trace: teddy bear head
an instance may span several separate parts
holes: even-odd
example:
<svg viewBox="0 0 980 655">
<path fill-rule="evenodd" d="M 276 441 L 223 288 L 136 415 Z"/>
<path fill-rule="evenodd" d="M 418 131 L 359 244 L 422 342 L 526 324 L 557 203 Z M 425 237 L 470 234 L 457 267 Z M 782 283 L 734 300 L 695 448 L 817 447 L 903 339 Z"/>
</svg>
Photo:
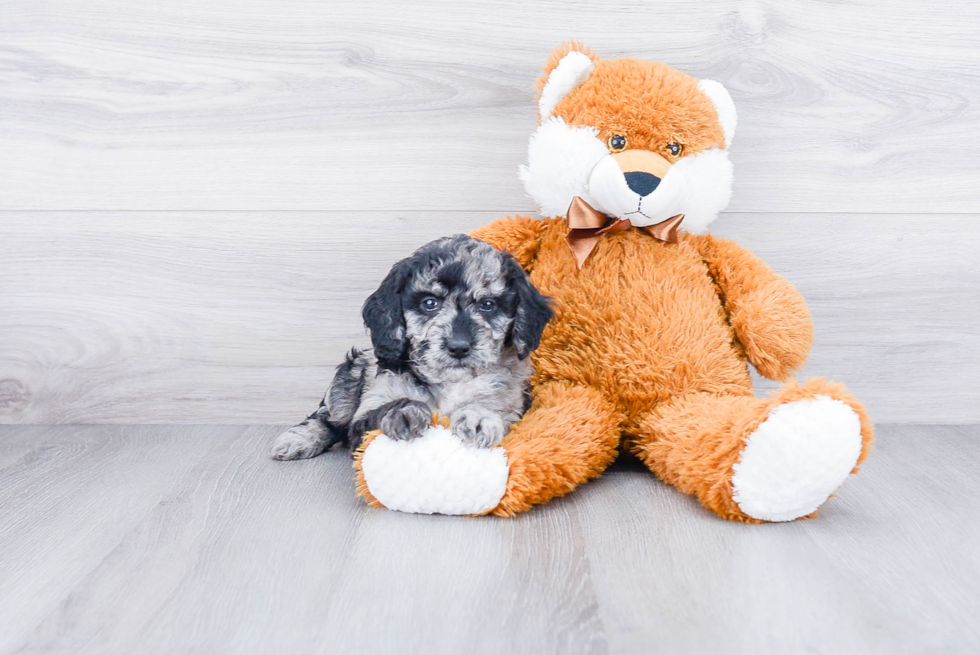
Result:
<svg viewBox="0 0 980 655">
<path fill-rule="evenodd" d="M 618 219 L 629 219 L 637 228 L 652 225 L 684 213 L 683 230 L 701 233 L 731 199 L 732 168 L 728 152 L 736 124 L 736 111 L 730 95 L 720 83 L 710 80 L 698 80 L 662 63 L 632 59 L 601 60 L 588 47 L 568 42 L 554 51 L 539 82 L 539 127 L 530 138 L 528 162 L 519 169 L 528 194 L 537 202 L 543 215 L 550 217 L 564 216 L 576 195 L 596 210 Z"/>
</svg>

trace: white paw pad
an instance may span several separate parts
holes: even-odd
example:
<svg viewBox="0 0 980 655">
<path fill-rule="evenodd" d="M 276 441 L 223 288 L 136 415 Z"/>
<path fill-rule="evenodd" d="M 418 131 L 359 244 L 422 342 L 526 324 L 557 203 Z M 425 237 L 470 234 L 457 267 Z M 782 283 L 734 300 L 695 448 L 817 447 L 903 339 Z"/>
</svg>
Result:
<svg viewBox="0 0 980 655">
<path fill-rule="evenodd" d="M 861 426 L 859 416 L 842 401 L 819 395 L 812 399 L 789 402 L 774 408 L 766 419 L 747 439 L 740 461 L 733 466 L 733 498 L 743 512 L 750 517 L 767 521 L 788 521 L 813 513 L 840 486 L 856 464 L 862 448 Z"/>
<path fill-rule="evenodd" d="M 382 434 L 377 436 L 365 449 L 361 461 L 364 479 L 371 494 L 387 508 L 410 513 L 460 515 L 481 513 L 496 507 L 505 492 L 509 471 L 505 450 L 501 448 L 482 448 L 464 443 L 448 429 L 437 425 L 429 428 L 418 438 L 407 441 L 394 440 Z"/>
</svg>

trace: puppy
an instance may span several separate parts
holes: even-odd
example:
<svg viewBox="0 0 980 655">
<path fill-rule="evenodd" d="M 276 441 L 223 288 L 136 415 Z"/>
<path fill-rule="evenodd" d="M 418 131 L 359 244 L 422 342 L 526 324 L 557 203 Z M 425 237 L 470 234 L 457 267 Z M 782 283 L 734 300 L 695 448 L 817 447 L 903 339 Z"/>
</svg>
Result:
<svg viewBox="0 0 980 655">
<path fill-rule="evenodd" d="M 514 258 L 484 242 L 460 234 L 431 242 L 394 266 L 380 286 L 366 301 L 362 312 L 374 349 L 352 350 L 339 368 L 317 411 L 278 437 L 270 451 L 273 459 L 286 460 L 315 457 L 338 442 L 357 448 L 364 433 L 378 428 L 390 438 L 405 440 L 416 438 L 430 425 L 433 412 L 448 416 L 455 435 L 482 448 L 496 446 L 528 407 L 528 379 L 532 369 L 527 357 L 538 345 L 543 329 L 552 316 L 548 300 L 536 290 Z"/>
</svg>

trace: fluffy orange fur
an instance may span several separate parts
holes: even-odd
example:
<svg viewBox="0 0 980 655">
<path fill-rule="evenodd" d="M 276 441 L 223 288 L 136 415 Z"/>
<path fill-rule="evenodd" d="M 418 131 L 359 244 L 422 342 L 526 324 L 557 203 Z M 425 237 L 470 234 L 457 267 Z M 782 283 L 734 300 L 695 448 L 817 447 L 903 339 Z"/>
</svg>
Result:
<svg viewBox="0 0 980 655">
<path fill-rule="evenodd" d="M 371 492 L 367 483 L 363 469 L 362 462 L 365 450 L 381 433 L 377 430 L 365 433 L 360 444 L 353 454 L 353 466 L 355 470 L 355 487 L 357 495 L 361 496 L 371 507 L 385 507 Z"/>
<path fill-rule="evenodd" d="M 812 326 L 805 302 L 793 286 L 738 244 L 711 236 L 681 233 L 677 244 L 664 243 L 635 230 L 604 236 L 581 271 L 565 239 L 568 231 L 563 219 L 540 220 L 518 216 L 477 229 L 472 235 L 513 253 L 539 289 L 554 299 L 555 319 L 549 324 L 533 357 L 535 372 L 532 378 L 534 405 L 504 441 L 512 471 L 505 496 L 493 514 L 509 516 L 567 492 L 601 473 L 615 458 L 620 443 L 631 449 L 660 477 L 727 519 L 757 522 L 740 511 L 732 499 L 731 476 L 746 438 L 777 404 L 821 394 L 844 401 L 860 415 L 864 443 L 862 462 L 872 443 L 872 425 L 860 404 L 841 385 L 820 380 L 784 387 L 768 400 L 754 398 L 746 360 L 770 378 L 783 380 L 804 362 L 812 341 Z"/>
<path fill-rule="evenodd" d="M 581 269 L 567 243 L 568 227 L 563 219 L 535 219 L 519 216 L 501 220 L 476 230 L 472 235 L 514 255 L 539 290 L 553 298 L 555 317 L 543 333 L 540 347 L 533 353 L 532 406 L 503 441 L 510 468 L 506 491 L 498 506 L 487 513 L 508 517 L 561 495 L 603 472 L 623 446 L 635 454 L 659 477 L 726 519 L 759 523 L 742 512 L 733 499 L 732 473 L 749 436 L 779 404 L 821 395 L 840 400 L 852 408 L 860 419 L 863 444 L 858 464 L 865 460 L 873 442 L 871 422 L 860 403 L 840 384 L 820 379 L 787 384 L 764 400 L 753 395 L 748 362 L 768 378 L 784 381 L 803 365 L 814 336 L 807 305 L 795 288 L 747 250 L 724 238 L 680 232 L 677 243 L 665 243 L 635 229 L 603 235 Z M 595 126 L 604 142 L 612 133 L 628 137 L 630 147 L 656 151 L 670 161 L 714 147 L 725 148 L 724 134 L 712 101 L 698 89 L 698 81 L 663 64 L 629 59 L 601 60 L 590 50 L 572 41 L 554 51 L 537 86 L 542 90 L 549 74 L 571 49 L 586 53 L 596 65 L 590 77 L 560 101 L 553 112 L 572 125 Z M 364 449 L 376 435 L 369 434 L 355 457 L 358 491 L 372 504 L 379 504 L 368 490 L 360 464 Z M 684 147 L 677 157 L 666 147 L 673 142 Z"/>
<path fill-rule="evenodd" d="M 568 229 L 564 220 L 517 216 L 486 225 L 471 234 L 513 254 L 537 288 L 554 299 L 555 317 L 545 330 L 539 348 L 533 353 L 532 406 L 504 439 L 510 471 L 504 499 L 488 513 L 508 517 L 561 495 L 602 473 L 622 448 L 628 448 L 659 477 L 726 519 L 759 523 L 743 513 L 733 499 L 732 476 L 747 439 L 777 405 L 820 395 L 846 402 L 859 416 L 863 443 L 858 465 L 867 457 L 873 440 L 871 423 L 861 404 L 840 384 L 818 379 L 801 384 L 791 381 L 764 400 L 753 396 L 748 362 L 770 379 L 785 381 L 804 364 L 814 333 L 806 303 L 794 287 L 752 254 L 729 240 L 681 232 L 676 243 L 665 243 L 635 229 L 603 235 L 581 269 L 567 242 Z M 592 51 L 573 41 L 553 51 L 538 90 L 564 55 L 573 49 L 587 54 L 596 66 L 589 78 L 560 101 L 554 112 L 570 124 L 597 127 L 603 140 L 614 133 L 628 136 L 629 147 L 653 150 L 671 161 L 678 159 L 665 146 L 679 142 L 683 157 L 711 147 L 725 148 L 724 135 L 715 108 L 694 79 L 661 63 L 625 59 L 601 61 Z M 371 505 L 381 505 L 370 493 L 361 466 L 363 451 L 378 434 L 369 433 L 354 458 L 358 491 Z"/>
<path fill-rule="evenodd" d="M 787 384 L 766 400 L 754 397 L 747 362 L 771 379 L 785 381 L 804 363 L 814 335 L 807 306 L 795 288 L 749 252 L 732 242 L 708 235 L 680 234 L 677 244 L 661 242 L 637 230 L 604 235 L 580 270 L 566 240 L 568 229 L 563 218 L 539 220 L 520 216 L 498 221 L 475 231 L 473 236 L 512 253 L 541 291 L 554 299 L 555 319 L 549 324 L 533 357 L 532 407 L 504 440 L 511 471 L 505 496 L 493 514 L 507 517 L 567 492 L 599 474 L 614 460 L 619 447 L 627 447 L 664 481 L 687 493 L 724 518 L 754 523 L 732 500 L 733 465 L 739 461 L 746 439 L 778 404 L 821 395 L 844 401 L 859 415 L 863 443 L 859 465 L 871 450 L 872 424 L 860 403 L 840 384 L 819 380 Z M 603 140 L 616 133 L 628 137 L 629 147 L 652 150 L 672 161 L 678 159 L 665 146 L 675 142 L 682 145 L 681 157 L 726 144 L 717 112 L 694 78 L 660 63 L 628 59 L 600 60 L 592 51 L 573 41 L 555 49 L 538 84 L 539 91 L 562 57 L 573 49 L 587 54 L 596 66 L 590 77 L 560 101 L 553 112 L 572 125 L 597 127 Z"/>
<path fill-rule="evenodd" d="M 559 102 L 554 112 L 572 126 L 590 126 L 599 129 L 599 138 L 604 142 L 614 134 L 627 136 L 630 148 L 641 148 L 657 152 L 672 162 L 684 156 L 697 153 L 712 147 L 725 148 L 724 136 L 715 107 L 707 96 L 700 92 L 696 79 L 663 63 L 630 59 L 600 60 L 590 49 L 571 41 L 555 50 L 545 68 L 544 76 L 538 80 L 539 93 L 543 88 L 548 76 L 564 55 L 573 50 L 585 53 L 594 61 L 595 68 L 587 80 Z M 666 148 L 671 143 L 679 143 L 683 150 L 676 155 Z"/>
</svg>

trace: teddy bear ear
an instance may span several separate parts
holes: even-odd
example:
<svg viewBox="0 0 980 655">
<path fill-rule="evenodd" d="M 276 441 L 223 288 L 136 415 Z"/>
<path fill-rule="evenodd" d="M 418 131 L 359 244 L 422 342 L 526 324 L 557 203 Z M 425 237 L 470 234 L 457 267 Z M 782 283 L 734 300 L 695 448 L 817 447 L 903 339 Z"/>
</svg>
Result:
<svg viewBox="0 0 980 655">
<path fill-rule="evenodd" d="M 698 85 L 699 89 L 711 99 L 716 109 L 724 135 L 726 148 L 730 147 L 737 124 L 737 116 L 734 103 L 727 89 L 719 82 L 708 79 L 701 79 Z"/>
<path fill-rule="evenodd" d="M 544 75 L 538 82 L 540 93 L 538 104 L 540 118 L 542 122 L 548 119 L 560 101 L 575 88 L 587 80 L 593 69 L 598 58 L 592 50 L 580 43 L 572 41 L 564 43 L 553 51 L 544 69 Z"/>
</svg>

